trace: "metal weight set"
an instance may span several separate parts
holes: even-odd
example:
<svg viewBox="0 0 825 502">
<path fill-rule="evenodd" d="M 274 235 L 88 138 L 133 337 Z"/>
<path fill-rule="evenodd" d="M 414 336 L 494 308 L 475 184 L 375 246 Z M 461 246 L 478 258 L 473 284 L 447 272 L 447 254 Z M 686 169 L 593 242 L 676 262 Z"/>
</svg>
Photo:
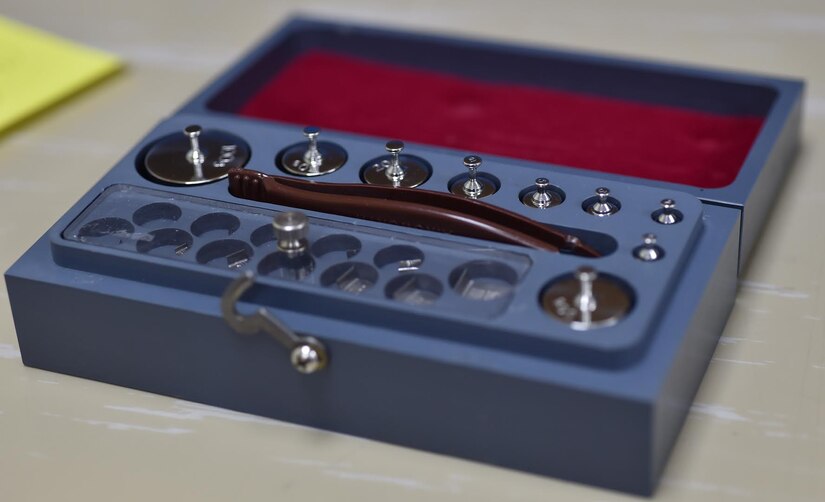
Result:
<svg viewBox="0 0 825 502">
<path fill-rule="evenodd" d="M 176 257 L 186 255 L 202 234 L 222 230 L 227 237 L 207 244 L 193 254 L 198 263 L 238 270 L 252 268 L 263 277 L 302 282 L 308 280 L 324 288 L 354 295 L 373 294 L 383 288 L 383 298 L 412 306 L 437 305 L 448 295 L 469 303 L 468 315 L 499 316 L 518 295 L 525 271 L 497 260 L 471 259 L 436 274 L 426 266 L 433 258 L 414 242 L 393 244 L 392 239 L 369 260 L 363 260 L 362 239 L 349 232 L 309 238 L 311 225 L 305 214 L 296 211 L 275 214 L 270 224 L 261 224 L 245 239 L 230 238 L 240 224 L 233 223 L 232 211 L 220 219 L 215 214 L 200 216 L 208 221 L 187 229 L 174 227 L 151 229 L 136 240 L 136 252 L 150 254 L 169 248 Z M 536 301 L 546 320 L 581 332 L 617 326 L 638 304 L 632 280 L 621 279 L 622 270 L 602 271 L 598 262 L 589 265 L 566 264 L 567 269 L 546 274 Z M 166 184 L 195 185 L 225 178 L 230 168 L 246 166 L 252 154 L 246 142 L 234 134 L 190 124 L 180 133 L 163 136 L 148 148 L 142 164 L 148 176 Z M 472 200 L 497 199 L 493 204 L 501 204 L 502 197 L 513 197 L 512 209 L 553 226 L 556 214 L 569 214 L 566 203 L 574 193 L 540 175 L 519 192 L 485 169 L 480 155 L 466 155 L 461 161 L 465 171 L 448 179 L 447 191 L 458 197 Z M 353 177 L 346 165 L 351 155 L 341 143 L 319 139 L 322 130 L 309 126 L 302 129 L 304 140 L 280 148 L 274 156 L 276 169 L 292 177 L 317 179 L 319 183 L 352 183 Z M 429 182 L 433 174 L 453 169 L 441 162 L 434 163 L 424 157 L 404 152 L 405 143 L 394 139 L 384 144 L 385 154 L 366 160 L 356 174 L 358 182 L 395 188 L 434 190 Z M 103 217 L 78 228 L 76 239 L 101 245 L 121 246 L 144 227 L 158 221 L 175 222 L 180 216 L 179 212 L 159 202 L 140 207 L 131 218 Z M 578 196 L 583 214 L 607 221 L 619 216 L 624 204 L 609 188 L 602 186 Z M 615 252 L 628 254 L 636 264 L 664 262 L 670 255 L 650 231 Z M 671 197 L 661 198 L 647 210 L 654 225 L 677 226 L 685 217 Z M 568 233 L 567 242 L 577 244 L 590 238 L 587 234 Z M 487 302 L 497 306 L 481 314 L 478 305 Z M 598 230 L 610 236 L 612 228 L 600 224 Z M 258 257 L 259 250 L 271 246 L 273 251 Z M 335 256 L 344 261 L 330 263 Z M 399 276 L 386 278 L 389 271 Z"/>
</svg>

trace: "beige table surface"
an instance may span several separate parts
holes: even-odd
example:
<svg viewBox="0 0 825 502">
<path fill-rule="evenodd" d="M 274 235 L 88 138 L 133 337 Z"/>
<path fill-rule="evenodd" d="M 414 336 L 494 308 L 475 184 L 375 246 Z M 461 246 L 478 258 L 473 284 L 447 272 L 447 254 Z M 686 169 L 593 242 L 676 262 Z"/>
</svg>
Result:
<svg viewBox="0 0 825 502">
<path fill-rule="evenodd" d="M 825 150 L 825 4 L 820 2 L 693 1 L 678 7 L 655 1 L 611 2 L 530 2 L 386 1 L 317 2 L 305 1 L 148 2 L 0 0 L 0 13 L 84 43 L 119 54 L 130 65 L 124 73 L 0 138 L 0 269 L 4 270 L 140 138 L 140 137 L 293 11 L 435 31 L 592 50 L 800 77 L 809 81 L 804 121 L 804 150 L 781 192 L 751 265 L 743 276 L 735 308 L 670 461 L 656 498 L 663 500 L 825 501 Z M 625 500 L 625 495 L 241 414 L 29 368 L 22 365 L 4 286 L 0 291 L 0 501 L 41 500 L 589 500 Z"/>
</svg>

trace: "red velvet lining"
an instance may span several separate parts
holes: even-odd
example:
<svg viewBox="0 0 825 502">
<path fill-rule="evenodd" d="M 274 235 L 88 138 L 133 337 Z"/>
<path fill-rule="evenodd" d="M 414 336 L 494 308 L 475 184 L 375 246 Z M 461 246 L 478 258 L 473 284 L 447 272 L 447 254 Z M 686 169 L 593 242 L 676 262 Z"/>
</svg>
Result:
<svg viewBox="0 0 825 502">
<path fill-rule="evenodd" d="M 734 180 L 762 124 L 762 116 L 727 116 L 669 106 L 647 104 L 523 85 L 482 82 L 448 74 L 376 62 L 325 51 L 309 51 L 295 58 L 244 104 L 240 111 L 242 115 L 443 146 L 475 153 L 485 153 L 710 188 L 726 186 Z"/>
</svg>

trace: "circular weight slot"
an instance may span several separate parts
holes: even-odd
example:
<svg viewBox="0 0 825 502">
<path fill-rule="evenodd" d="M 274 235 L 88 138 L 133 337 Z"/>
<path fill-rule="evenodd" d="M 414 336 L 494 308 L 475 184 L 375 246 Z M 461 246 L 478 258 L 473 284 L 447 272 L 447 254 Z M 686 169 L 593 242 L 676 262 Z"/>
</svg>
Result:
<svg viewBox="0 0 825 502">
<path fill-rule="evenodd" d="M 181 208 L 174 204 L 165 202 L 158 202 L 143 206 L 135 211 L 132 216 L 132 221 L 139 226 L 146 226 L 157 222 L 165 224 L 169 222 L 177 221 L 181 217 L 182 213 Z"/>
<path fill-rule="evenodd" d="M 186 231 L 174 228 L 164 228 L 155 230 L 143 235 L 136 243 L 136 250 L 140 253 L 149 253 L 159 249 L 172 248 L 175 255 L 179 256 L 185 254 L 193 246 L 193 237 Z"/>
<path fill-rule="evenodd" d="M 350 293 L 359 294 L 373 286 L 378 281 L 378 272 L 375 268 L 368 264 L 360 262 L 343 262 L 334 265 L 325 270 L 320 278 L 321 286 L 339 289 Z"/>
<path fill-rule="evenodd" d="M 197 263 L 219 266 L 224 266 L 234 269 L 242 268 L 252 257 L 254 253 L 250 245 L 245 242 L 234 239 L 223 239 L 208 243 L 199 249 L 196 257 Z"/>
<path fill-rule="evenodd" d="M 399 272 L 405 272 L 418 270 L 423 263 L 424 259 L 424 253 L 419 249 L 413 246 L 407 245 L 394 245 L 382 249 L 377 252 L 374 257 L 374 264 L 380 269 L 391 265 Z"/>
<path fill-rule="evenodd" d="M 387 283 L 385 290 L 386 297 L 400 302 L 415 305 L 428 305 L 434 303 L 442 295 L 443 287 L 440 281 L 434 277 L 430 275 L 418 273 L 413 273 L 396 277 Z"/>
<path fill-rule="evenodd" d="M 394 179 L 386 174 L 392 164 L 392 157 L 388 155 L 381 156 L 371 160 L 364 164 L 360 172 L 360 176 L 362 181 L 367 184 L 375 184 L 385 186 L 394 186 L 410 188 L 416 187 L 426 182 L 430 177 L 432 173 L 432 166 L 424 159 L 413 155 L 405 154 L 399 154 L 399 165 L 403 173 L 400 178 Z"/>
<path fill-rule="evenodd" d="M 558 277 L 549 282 L 540 295 L 540 303 L 544 311 L 557 320 L 569 325 L 572 329 L 582 331 L 615 325 L 631 311 L 635 302 L 635 296 L 631 287 L 624 281 L 610 274 L 598 273 L 590 269 L 583 273 L 569 274 Z"/>
<path fill-rule="evenodd" d="M 264 276 L 267 276 L 290 280 L 301 280 L 310 275 L 313 271 L 315 267 L 315 263 L 312 257 L 307 253 L 302 253 L 294 256 L 290 256 L 283 252 L 275 252 L 268 255 L 262 259 L 258 266 L 258 273 Z"/>
<path fill-rule="evenodd" d="M 201 216 L 192 223 L 190 229 L 195 236 L 200 237 L 209 232 L 222 230 L 225 231 L 227 236 L 232 235 L 240 226 L 240 220 L 235 216 L 228 213 L 221 212 L 219 213 L 212 213 Z"/>
<path fill-rule="evenodd" d="M 120 244 L 130 237 L 134 230 L 134 226 L 128 221 L 122 218 L 114 217 L 106 217 L 91 221 L 83 225 L 77 233 L 78 240 L 82 242 L 94 242 L 100 244 Z"/>
<path fill-rule="evenodd" d="M 147 150 L 138 166 L 139 172 L 149 180 L 160 184 L 190 186 L 208 183 L 225 178 L 228 174 L 229 169 L 243 167 L 249 160 L 251 153 L 248 144 L 236 135 L 224 131 L 209 129 L 202 129 L 196 125 L 191 125 L 183 131 L 165 136 L 151 145 Z"/>
<path fill-rule="evenodd" d="M 557 206 L 563 203 L 566 198 L 565 192 L 559 187 L 555 185 L 549 185 L 543 188 L 544 192 L 542 195 L 535 184 L 525 188 L 519 192 L 519 200 L 526 206 L 539 209 L 545 209 Z"/>
<path fill-rule="evenodd" d="M 514 269 L 507 265 L 496 261 L 479 260 L 466 263 L 454 269 L 449 276 L 449 283 L 452 289 L 464 298 L 481 301 L 491 301 L 500 299 L 511 295 L 518 280 L 518 275 Z"/>
<path fill-rule="evenodd" d="M 273 243 L 277 241 L 275 234 L 273 224 L 265 224 L 253 231 L 250 237 L 250 241 L 255 247 L 259 247 L 271 242 Z"/>
<path fill-rule="evenodd" d="M 333 234 L 322 238 L 313 243 L 311 247 L 312 254 L 319 258 L 329 254 L 339 252 L 345 254 L 346 258 L 352 258 L 360 252 L 362 245 L 359 239 L 347 234 Z"/>
<path fill-rule="evenodd" d="M 464 185 L 469 179 L 468 174 L 464 173 L 458 175 L 452 178 L 448 183 L 448 190 L 452 193 L 464 197 L 469 197 L 475 199 L 484 198 L 497 192 L 501 188 L 501 183 L 499 179 L 493 175 L 486 172 L 478 172 L 476 178 L 481 188 L 480 192 L 476 197 L 471 197 L 465 192 Z"/>
</svg>

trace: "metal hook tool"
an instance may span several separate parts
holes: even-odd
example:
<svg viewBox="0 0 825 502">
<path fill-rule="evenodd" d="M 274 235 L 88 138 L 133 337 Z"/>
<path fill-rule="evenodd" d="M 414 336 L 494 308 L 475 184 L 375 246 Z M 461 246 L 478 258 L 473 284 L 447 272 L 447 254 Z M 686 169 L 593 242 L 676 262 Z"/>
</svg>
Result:
<svg viewBox="0 0 825 502">
<path fill-rule="evenodd" d="M 242 315 L 237 312 L 236 305 L 245 292 L 254 284 L 255 276 L 252 272 L 248 271 L 229 284 L 221 298 L 221 308 L 222 314 L 227 323 L 232 329 L 241 334 L 253 334 L 263 331 L 270 335 L 281 344 L 290 350 L 290 361 L 294 368 L 301 373 L 308 374 L 314 373 L 324 368 L 328 362 L 328 356 L 325 346 L 316 338 L 309 336 L 300 336 L 293 331 L 270 313 L 266 308 L 260 307 L 253 315 Z"/>
</svg>

